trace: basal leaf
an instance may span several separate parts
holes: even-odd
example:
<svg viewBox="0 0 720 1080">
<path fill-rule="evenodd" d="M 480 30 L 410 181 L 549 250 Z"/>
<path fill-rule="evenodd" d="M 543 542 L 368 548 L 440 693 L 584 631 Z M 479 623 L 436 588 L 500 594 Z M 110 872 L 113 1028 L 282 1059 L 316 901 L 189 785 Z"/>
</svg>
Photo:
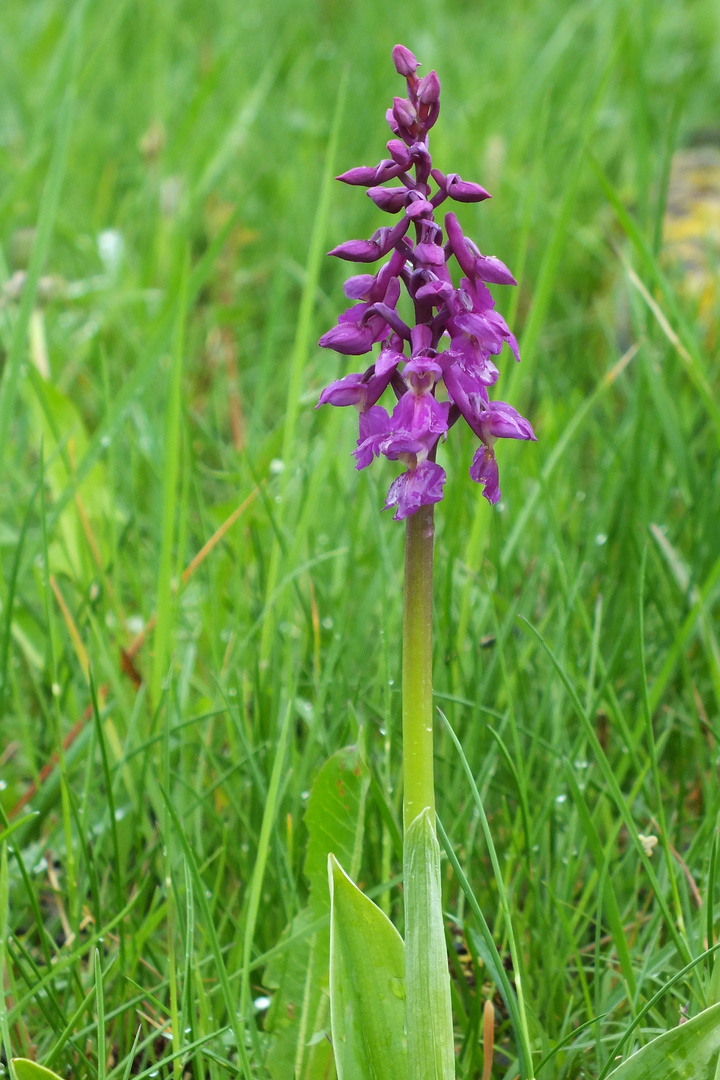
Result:
<svg viewBox="0 0 720 1080">
<path fill-rule="evenodd" d="M 369 772 L 361 760 L 358 748 L 348 747 L 333 755 L 323 766 L 314 782 L 304 819 L 309 835 L 304 871 L 310 885 L 310 905 L 316 918 L 330 910 L 327 863 L 328 854 L 332 853 L 341 864 L 348 867 L 351 875 L 356 876 L 359 870 L 362 841 L 362 826 L 365 799 L 369 785 Z"/>
<path fill-rule="evenodd" d="M 335 858 L 330 854 L 328 862 L 331 899 L 330 990 L 333 1043 L 338 1080 L 406 1080 L 408 1073 L 405 1031 L 404 948 L 402 938 L 382 910 L 363 894 L 345 873 Z"/>
<path fill-rule="evenodd" d="M 56 1073 L 32 1060 L 23 1058 L 14 1058 L 12 1062 L 14 1070 L 17 1080 L 61 1080 Z"/>
<path fill-rule="evenodd" d="M 348 747 L 337 752 L 322 767 L 313 785 L 305 816 L 308 838 L 305 872 L 310 885 L 310 905 L 297 915 L 285 932 L 284 939 L 294 939 L 272 959 L 265 970 L 264 985 L 275 992 L 265 1025 L 270 1038 L 270 1048 L 266 1063 L 273 1080 L 328 1080 L 332 1075 L 332 1050 L 329 1038 L 330 1021 L 328 972 L 330 941 L 329 919 L 330 903 L 326 862 L 331 851 L 357 874 L 362 841 L 365 800 L 370 779 L 356 748 Z M 328 922 L 311 930 L 325 915 Z"/>
<path fill-rule="evenodd" d="M 720 1050 L 720 1003 L 705 1010 L 687 1022 L 662 1034 L 643 1047 L 625 1061 L 609 1075 L 608 1080 L 715 1080 Z"/>
<path fill-rule="evenodd" d="M 413 1066 L 413 1080 L 453 1080 L 455 1074 L 454 1045 L 448 963 L 442 913 L 440 870 L 440 850 L 429 809 L 427 807 L 408 827 L 405 838 L 404 862 L 406 977 L 408 1054 Z"/>
</svg>

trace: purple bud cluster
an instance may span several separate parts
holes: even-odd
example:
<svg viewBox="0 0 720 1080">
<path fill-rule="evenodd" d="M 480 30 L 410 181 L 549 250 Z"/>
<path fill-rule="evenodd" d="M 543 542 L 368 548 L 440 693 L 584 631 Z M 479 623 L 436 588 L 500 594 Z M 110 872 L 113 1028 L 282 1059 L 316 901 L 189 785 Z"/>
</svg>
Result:
<svg viewBox="0 0 720 1080">
<path fill-rule="evenodd" d="M 394 136 L 386 145 L 390 156 L 374 167 L 355 167 L 337 178 L 345 183 L 367 187 L 367 194 L 383 212 L 402 215 L 395 226 L 379 228 L 369 240 L 350 240 L 328 253 L 351 262 L 372 263 L 390 255 L 378 272 L 350 277 L 343 290 L 353 303 L 318 343 L 346 355 L 365 355 L 378 343 L 379 355 L 364 372 L 345 376 L 323 390 L 318 405 L 356 406 L 359 412 L 359 439 L 354 455 L 360 470 L 380 455 L 402 462 L 407 468 L 390 486 L 384 508 L 394 507 L 396 521 L 442 499 L 445 472 L 435 459 L 439 442 L 461 416 L 481 441 L 470 468 L 470 478 L 483 485 L 483 495 L 492 504 L 499 500 L 500 492 L 494 444 L 498 438 L 536 439 L 531 424 L 507 403 L 489 400 L 488 390 L 500 375 L 492 360 L 506 343 L 519 361 L 517 341 L 497 311 L 487 284 L 517 284 L 511 273 L 498 258 L 481 254 L 473 242 L 465 237 L 454 212 L 444 214 L 444 232 L 435 219 L 435 211 L 447 198 L 459 202 L 478 202 L 491 197 L 483 187 L 432 167 L 427 135 L 439 116 L 440 83 L 434 70 L 419 79 L 416 59 L 408 49 L 398 44 L 393 50 L 394 67 L 407 81 L 408 98 L 396 98 L 385 116 Z M 412 302 L 415 324 L 409 327 L 397 311 L 402 282 Z M 397 399 L 391 413 L 377 403 L 389 387 Z M 456 288 L 448 265 L 453 256 L 463 274 Z"/>
</svg>

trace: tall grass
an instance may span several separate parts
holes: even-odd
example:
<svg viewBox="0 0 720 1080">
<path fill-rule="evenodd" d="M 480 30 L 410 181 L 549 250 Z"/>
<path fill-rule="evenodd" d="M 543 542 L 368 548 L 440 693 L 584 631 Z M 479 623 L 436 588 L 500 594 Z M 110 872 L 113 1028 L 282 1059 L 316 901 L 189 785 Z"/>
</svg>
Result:
<svg viewBox="0 0 720 1080">
<path fill-rule="evenodd" d="M 669 162 L 677 145 L 714 138 L 720 99 L 718 11 L 712 0 L 396 4 L 250 4 L 6 0 L 0 16 L 0 349 L 1 813 L 35 816 L 4 834 L 0 914 L 7 1017 L 0 1013 L 3 1054 L 31 1055 L 78 1076 L 265 1074 L 264 1002 L 238 1017 L 239 1003 L 261 999 L 265 959 L 305 900 L 303 807 L 319 767 L 336 748 L 359 741 L 373 773 L 360 878 L 383 883 L 382 903 L 399 912 L 397 849 L 401 529 L 379 511 L 391 475 L 384 463 L 357 475 L 349 455 L 356 437 L 344 415 L 312 409 L 336 362 L 314 345 L 335 317 L 343 270 L 318 254 L 348 235 L 366 236 L 377 226 L 376 208 L 327 185 L 331 172 L 378 159 L 386 135 L 378 118 L 394 91 L 389 49 L 401 40 L 442 76 L 444 109 L 432 153 L 495 194 L 462 219 L 484 249 L 523 271 L 519 291 L 504 303 L 521 337 L 522 367 L 505 360 L 500 390 L 533 420 L 539 444 L 500 447 L 504 502 L 492 512 L 467 477 L 471 440 L 454 439 L 437 533 L 436 697 L 464 751 L 441 733 L 437 764 L 440 818 L 462 875 L 447 861 L 445 908 L 483 958 L 477 908 L 507 956 L 509 909 L 533 1047 L 549 1058 L 541 1077 L 595 1075 L 611 1061 L 617 1039 L 661 987 L 713 942 L 720 708 L 717 316 L 704 315 L 660 247 Z M 631 1036 L 640 1041 L 717 997 L 704 959 L 658 999 Z M 455 1008 L 461 1077 L 478 1077 L 486 969 L 476 965 L 474 989 L 457 969 Z M 517 1047 L 500 1005 L 495 1076 L 512 1075 Z M 498 888 L 465 763 L 486 811 L 503 880 Z M 204 545 L 242 507 L 216 543 Z"/>
</svg>

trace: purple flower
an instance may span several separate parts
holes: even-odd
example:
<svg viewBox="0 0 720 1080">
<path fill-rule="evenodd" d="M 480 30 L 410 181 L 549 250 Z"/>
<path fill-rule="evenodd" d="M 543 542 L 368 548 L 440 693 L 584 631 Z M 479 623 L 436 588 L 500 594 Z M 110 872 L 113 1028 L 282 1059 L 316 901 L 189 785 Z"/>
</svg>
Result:
<svg viewBox="0 0 720 1080">
<path fill-rule="evenodd" d="M 483 495 L 493 504 L 501 498 L 494 445 L 499 438 L 536 440 L 532 427 L 509 403 L 490 400 L 488 392 L 500 375 L 491 357 L 500 356 L 506 343 L 519 361 L 518 343 L 496 307 L 488 285 L 516 285 L 515 278 L 500 259 L 483 253 L 464 234 L 455 213 L 445 213 L 444 228 L 434 220 L 435 210 L 448 198 L 458 203 L 481 202 L 491 197 L 482 186 L 433 167 L 427 138 L 440 113 L 440 83 L 434 70 L 418 78 L 418 62 L 408 48 L 397 44 L 393 50 L 394 68 L 406 79 L 407 97 L 395 97 L 386 117 L 393 136 L 387 143 L 388 157 L 375 166 L 352 168 L 337 178 L 347 184 L 366 187 L 369 198 L 384 212 L 399 216 L 394 225 L 381 227 L 367 240 L 350 240 L 335 247 L 329 254 L 352 262 L 373 263 L 390 256 L 377 273 L 361 273 L 347 280 L 343 291 L 353 303 L 320 339 L 320 345 L 346 355 L 366 355 L 379 342 L 380 352 L 364 373 L 349 374 L 324 389 L 317 405 L 354 406 L 359 410 L 359 439 L 354 453 L 357 469 L 364 469 L 378 456 L 403 463 L 406 469 L 390 486 L 385 507 L 396 507 L 395 521 L 441 499 L 445 473 L 435 460 L 439 445 L 455 422 L 462 417 L 481 442 L 470 467 L 470 477 L 483 486 Z M 412 325 L 397 311 L 403 285 L 415 312 Z M 391 390 L 396 400 L 391 412 L 378 403 L 384 393 Z M 453 258 L 462 271 L 457 286 L 451 273 Z"/>
<path fill-rule="evenodd" d="M 434 462 L 426 460 L 414 469 L 402 474 L 392 483 L 387 495 L 384 510 L 396 506 L 394 520 L 399 521 L 416 512 L 421 506 L 436 503 L 444 497 L 442 489 L 445 481 L 445 470 Z"/>
</svg>

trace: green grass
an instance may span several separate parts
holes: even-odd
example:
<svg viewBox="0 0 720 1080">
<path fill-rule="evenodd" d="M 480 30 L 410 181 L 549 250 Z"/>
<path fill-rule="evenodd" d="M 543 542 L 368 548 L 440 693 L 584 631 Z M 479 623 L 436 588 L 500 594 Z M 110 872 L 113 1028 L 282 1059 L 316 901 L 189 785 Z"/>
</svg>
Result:
<svg viewBox="0 0 720 1080">
<path fill-rule="evenodd" d="M 238 1015 L 239 1003 L 264 996 L 262 973 L 286 926 L 306 905 L 304 804 L 320 767 L 337 748 L 359 741 L 371 771 L 359 881 L 398 919 L 399 717 L 402 528 L 378 511 L 394 472 L 385 461 L 358 475 L 349 456 L 356 438 L 352 416 L 312 407 L 341 362 L 314 344 L 341 309 L 344 266 L 320 257 L 331 245 L 377 228 L 378 212 L 358 191 L 327 183 L 333 173 L 383 156 L 385 107 L 401 87 L 389 58 L 399 40 L 440 73 L 444 106 L 432 145 L 437 166 L 486 184 L 493 202 L 460 210 L 468 232 L 520 274 L 521 287 L 498 298 L 521 338 L 523 365 L 504 359 L 500 393 L 532 418 L 539 443 L 499 446 L 503 504 L 492 512 L 467 477 L 473 440 L 456 429 L 440 454 L 449 478 L 437 516 L 435 690 L 466 760 L 440 723 L 437 744 L 438 812 L 454 856 L 444 864 L 445 908 L 485 964 L 474 990 L 459 977 L 454 985 L 459 1077 L 481 1076 L 482 984 L 493 964 L 477 915 L 484 917 L 503 961 L 514 946 L 536 1068 L 543 1079 L 595 1076 L 611 1065 L 617 1042 L 637 1019 L 625 1051 L 719 998 L 719 965 L 706 957 L 717 908 L 717 759 L 720 736 L 720 502 L 717 319 L 708 327 L 659 247 L 669 160 L 677 144 L 715 137 L 720 98 L 720 18 L 713 0 L 506 3 L 292 4 L 275 0 L 269 10 L 226 2 L 5 0 L 0 17 L 0 550 L 0 807 L 7 818 L 33 785 L 23 824 L 0 840 L 0 959 L 6 995 L 0 1025 L 4 1053 L 32 1057 L 79 1078 L 267 1076 L 263 1013 Z M 500 1009 L 494 1078 L 517 1076 L 518 1042 Z M 245 499 L 244 511 L 188 576 L 184 569 Z M 28 270 L 21 299 L 10 299 L 12 274 Z M 481 799 L 495 846 L 488 852 L 477 799 Z M 660 838 L 651 856 L 639 836 Z"/>
</svg>

